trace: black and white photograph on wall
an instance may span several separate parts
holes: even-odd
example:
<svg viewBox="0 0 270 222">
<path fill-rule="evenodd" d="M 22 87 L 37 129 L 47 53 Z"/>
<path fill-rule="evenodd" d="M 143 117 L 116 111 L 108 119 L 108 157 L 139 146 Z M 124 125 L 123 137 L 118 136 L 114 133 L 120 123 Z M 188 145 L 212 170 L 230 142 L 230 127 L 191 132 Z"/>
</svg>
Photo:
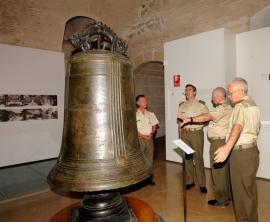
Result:
<svg viewBox="0 0 270 222">
<path fill-rule="evenodd" d="M 20 121 L 24 120 L 24 113 L 23 109 L 16 109 L 8 110 L 4 109 L 6 110 L 0 110 L 0 122 L 5 122 L 16 121 Z"/>
<path fill-rule="evenodd" d="M 0 110 L 0 122 L 4 122 L 8 121 L 9 117 L 8 112 L 7 110 Z"/>
<path fill-rule="evenodd" d="M 47 108 L 45 109 L 0 109 L 0 122 L 10 122 L 15 121 L 34 120 L 43 120 L 54 119 L 58 119 L 58 112 L 56 108 Z"/>
<path fill-rule="evenodd" d="M 5 96 L 4 95 L 0 95 L 0 107 L 5 107 Z"/>
<path fill-rule="evenodd" d="M 41 120 L 42 118 L 42 109 L 24 109 L 24 120 Z"/>
<path fill-rule="evenodd" d="M 23 95 L 4 95 L 5 97 L 5 106 L 7 107 L 22 106 L 23 106 Z"/>
<path fill-rule="evenodd" d="M 43 105 L 42 100 L 42 99 L 41 95 L 23 95 L 23 105 L 26 106 L 38 106 Z"/>
<path fill-rule="evenodd" d="M 57 106 L 57 95 L 44 95 L 40 96 L 42 97 L 42 105 L 47 106 Z"/>
<path fill-rule="evenodd" d="M 48 108 L 46 109 L 42 109 L 42 119 L 57 119 L 58 117 L 58 113 L 56 108 Z"/>
<path fill-rule="evenodd" d="M 58 119 L 58 112 L 56 107 L 57 105 L 57 95 L 18 95 L 4 94 L 0 94 L 0 122 L 22 121 L 29 120 L 39 120 Z M 27 109 L 23 109 L 23 107 L 27 107 Z M 7 109 L 4 108 L 11 107 Z M 43 109 L 40 107 L 44 107 Z"/>
<path fill-rule="evenodd" d="M 27 107 L 34 106 L 57 106 L 57 95 L 17 95 L 5 94 L 1 94 L 0 97 L 0 107 L 8 107 L 25 106 L 29 106 Z"/>
</svg>

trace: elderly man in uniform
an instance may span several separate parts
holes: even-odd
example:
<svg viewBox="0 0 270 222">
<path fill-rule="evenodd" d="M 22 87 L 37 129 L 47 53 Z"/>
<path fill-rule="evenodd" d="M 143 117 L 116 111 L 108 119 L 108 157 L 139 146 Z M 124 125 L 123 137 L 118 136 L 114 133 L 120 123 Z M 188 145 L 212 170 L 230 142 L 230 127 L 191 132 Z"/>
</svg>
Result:
<svg viewBox="0 0 270 222">
<path fill-rule="evenodd" d="M 233 105 L 235 105 L 229 122 L 229 129 L 226 138 L 226 144 L 217 149 L 214 159 L 216 163 L 224 162 L 230 154 L 230 170 L 233 198 L 237 222 L 258 222 L 257 201 L 256 174 L 259 166 L 259 152 L 257 146 L 257 139 L 260 127 L 260 112 L 258 107 L 254 101 L 247 95 L 248 87 L 247 81 L 241 78 L 237 78 L 228 84 L 228 95 Z"/>
<path fill-rule="evenodd" d="M 147 99 L 145 95 L 138 95 L 136 98 L 137 107 L 136 118 L 137 123 L 137 127 L 139 138 L 140 146 L 144 153 L 146 157 L 149 161 L 152 166 L 153 164 L 153 154 L 154 152 L 153 137 L 158 127 L 159 122 L 156 117 L 154 113 L 147 110 Z M 151 185 L 155 185 L 155 184 L 152 180 L 152 176 L 149 183 Z"/>
<path fill-rule="evenodd" d="M 228 162 L 226 161 L 222 163 L 214 163 L 214 154 L 217 149 L 221 146 L 225 144 L 226 135 L 231 114 L 232 109 L 230 105 L 226 101 L 226 90 L 222 87 L 218 87 L 213 90 L 212 95 L 212 101 L 214 108 L 213 110 L 207 113 L 203 114 L 190 118 L 186 118 L 182 116 L 178 116 L 184 121 L 180 125 L 182 126 L 193 121 L 195 123 L 201 123 L 210 121 L 208 128 L 208 136 L 210 143 L 210 163 L 212 176 L 214 187 L 214 193 L 215 199 L 208 201 L 208 204 L 216 206 L 227 206 L 229 203 L 229 199 L 231 199 L 230 184 L 229 171 Z"/>
<path fill-rule="evenodd" d="M 186 169 L 186 189 L 188 190 L 195 186 L 194 181 L 194 170 L 193 159 L 195 163 L 195 169 L 201 193 L 207 193 L 206 184 L 203 154 L 204 141 L 203 124 L 188 124 L 179 129 L 179 137 L 187 144 L 195 150 L 195 153 L 192 155 L 186 155 L 185 161 Z M 197 90 L 196 91 L 196 87 L 191 84 L 186 84 L 185 91 L 186 101 L 179 104 L 178 116 L 193 117 L 208 112 L 208 109 L 204 102 L 199 100 L 199 101 L 195 99 Z M 178 122 L 178 123 L 180 127 L 180 122 Z"/>
</svg>

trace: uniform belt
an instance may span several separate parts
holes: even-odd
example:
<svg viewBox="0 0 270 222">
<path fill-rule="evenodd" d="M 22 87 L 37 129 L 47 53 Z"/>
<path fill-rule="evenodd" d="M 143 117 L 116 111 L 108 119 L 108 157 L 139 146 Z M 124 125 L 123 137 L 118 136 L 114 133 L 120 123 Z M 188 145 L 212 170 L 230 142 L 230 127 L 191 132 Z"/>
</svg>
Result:
<svg viewBox="0 0 270 222">
<path fill-rule="evenodd" d="M 246 144 L 238 145 L 234 146 L 234 150 L 240 150 L 252 148 L 255 146 L 257 146 L 257 143 L 256 142 L 252 142 L 254 143 Z"/>
<path fill-rule="evenodd" d="M 209 138 L 209 141 L 212 142 L 216 140 L 222 140 L 227 138 L 225 137 L 213 137 Z"/>
<path fill-rule="evenodd" d="M 203 129 L 201 128 L 183 128 L 183 130 L 190 131 L 198 131 Z"/>
</svg>

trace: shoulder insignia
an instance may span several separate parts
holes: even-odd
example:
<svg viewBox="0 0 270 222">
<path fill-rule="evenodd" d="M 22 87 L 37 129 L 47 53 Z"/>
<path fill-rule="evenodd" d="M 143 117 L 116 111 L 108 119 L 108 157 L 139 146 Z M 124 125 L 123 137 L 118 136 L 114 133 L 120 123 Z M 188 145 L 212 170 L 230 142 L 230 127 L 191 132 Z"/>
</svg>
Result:
<svg viewBox="0 0 270 222">
<path fill-rule="evenodd" d="M 204 105 L 206 104 L 204 101 L 200 100 L 198 102 Z"/>
<path fill-rule="evenodd" d="M 181 106 L 184 102 L 185 101 L 181 101 L 180 103 L 179 101 L 179 106 Z"/>
</svg>

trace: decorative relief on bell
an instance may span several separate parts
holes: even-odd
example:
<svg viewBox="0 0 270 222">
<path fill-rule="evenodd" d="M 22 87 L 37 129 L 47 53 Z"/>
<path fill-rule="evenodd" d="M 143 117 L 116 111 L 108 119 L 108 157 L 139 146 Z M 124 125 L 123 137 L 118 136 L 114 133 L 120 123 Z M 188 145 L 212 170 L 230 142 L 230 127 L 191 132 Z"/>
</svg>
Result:
<svg viewBox="0 0 270 222">
<path fill-rule="evenodd" d="M 127 47 L 125 41 L 121 39 L 115 34 L 111 28 L 101 22 L 96 21 L 92 21 L 87 27 L 80 32 L 72 34 L 69 39 L 75 50 L 75 51 L 79 51 L 100 50 L 106 50 L 126 55 Z"/>
</svg>

